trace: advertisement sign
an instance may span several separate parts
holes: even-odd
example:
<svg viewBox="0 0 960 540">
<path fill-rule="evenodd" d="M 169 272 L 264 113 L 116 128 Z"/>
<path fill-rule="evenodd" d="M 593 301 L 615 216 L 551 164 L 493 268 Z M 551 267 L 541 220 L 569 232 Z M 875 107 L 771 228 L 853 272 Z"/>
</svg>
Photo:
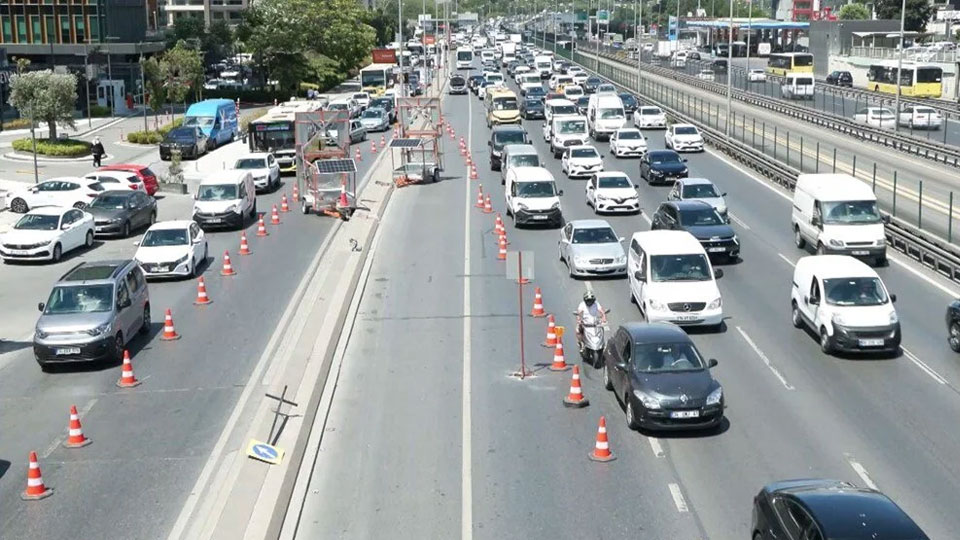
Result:
<svg viewBox="0 0 960 540">
<path fill-rule="evenodd" d="M 576 15 L 576 22 L 579 23 L 586 23 L 588 19 L 587 13 L 585 12 L 577 12 Z"/>
<path fill-rule="evenodd" d="M 395 49 L 374 49 L 372 52 L 372 57 L 373 63 L 397 63 L 397 58 Z"/>
<path fill-rule="evenodd" d="M 433 35 L 428 34 L 424 36 L 424 44 L 427 45 L 432 45 L 436 43 L 436 37 Z"/>
<path fill-rule="evenodd" d="M 669 41 L 673 41 L 677 40 L 677 18 L 673 16 L 669 16 L 668 21 L 668 30 L 667 37 Z"/>
<path fill-rule="evenodd" d="M 609 22 L 609 11 L 607 10 L 599 10 L 596 12 L 597 20 L 600 22 Z"/>
</svg>

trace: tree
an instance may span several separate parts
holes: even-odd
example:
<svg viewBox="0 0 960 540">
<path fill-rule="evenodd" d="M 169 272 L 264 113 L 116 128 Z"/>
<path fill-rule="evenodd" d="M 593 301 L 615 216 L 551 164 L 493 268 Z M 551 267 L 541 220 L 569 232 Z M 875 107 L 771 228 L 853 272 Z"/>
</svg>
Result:
<svg viewBox="0 0 960 540">
<path fill-rule="evenodd" d="M 35 122 L 46 122 L 49 127 L 49 139 L 57 139 L 57 124 L 73 128 L 75 127 L 73 114 L 78 96 L 76 92 L 77 82 L 73 74 L 56 74 L 49 70 L 18 73 L 11 78 L 9 104 L 19 110 L 21 114 Z"/>
<path fill-rule="evenodd" d="M 871 14 L 867 7 L 859 3 L 850 3 L 841 7 L 838 13 L 838 18 L 841 20 L 866 20 L 870 19 Z"/>
<path fill-rule="evenodd" d="M 157 122 L 156 116 L 167 102 L 167 95 L 163 79 L 161 73 L 161 66 L 160 62 L 156 56 L 144 60 L 142 66 L 144 70 L 144 78 L 146 85 L 146 91 L 149 95 L 149 106 L 154 111 L 155 119 L 155 126 Z"/>
<path fill-rule="evenodd" d="M 231 54 L 234 41 L 234 33 L 230 26 L 223 20 L 213 21 L 201 39 L 201 47 L 204 52 L 204 60 L 206 65 L 216 63 Z"/>
<path fill-rule="evenodd" d="M 934 14 L 935 8 L 926 0 L 906 0 L 906 14 L 904 27 L 906 31 L 916 31 L 920 32 L 925 31 L 927 22 L 929 22 Z M 899 20 L 901 16 L 901 0 L 877 0 L 875 4 L 875 8 L 878 19 L 888 19 Z"/>
<path fill-rule="evenodd" d="M 203 17 L 187 16 L 180 16 L 175 18 L 172 28 L 167 33 L 166 37 L 167 49 L 173 48 L 179 41 L 194 41 L 199 44 L 206 32 Z"/>
<path fill-rule="evenodd" d="M 189 48 L 184 41 L 180 41 L 173 48 L 166 51 L 162 56 L 159 63 L 159 74 L 167 99 L 172 102 L 180 103 L 185 102 L 191 91 L 197 92 L 202 82 L 204 71 L 200 52 L 194 49 Z"/>
<path fill-rule="evenodd" d="M 317 12 L 319 26 L 312 27 L 319 30 L 319 40 L 310 42 L 311 48 L 337 61 L 344 72 L 348 71 L 359 64 L 370 53 L 376 36 L 374 30 L 363 22 L 364 10 L 356 0 L 328 0 L 324 2 L 311 4 L 320 8 Z"/>
</svg>

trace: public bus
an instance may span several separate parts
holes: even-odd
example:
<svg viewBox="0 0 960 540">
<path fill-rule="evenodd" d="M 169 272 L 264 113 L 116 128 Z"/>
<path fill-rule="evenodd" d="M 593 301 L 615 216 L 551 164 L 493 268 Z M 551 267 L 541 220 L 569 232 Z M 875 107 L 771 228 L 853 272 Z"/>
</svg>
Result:
<svg viewBox="0 0 960 540">
<path fill-rule="evenodd" d="M 251 152 L 272 152 L 279 165 L 282 173 L 296 172 L 295 130 L 295 115 L 299 112 L 314 112 L 322 109 L 323 102 L 315 100 L 297 100 L 283 103 L 270 109 L 266 114 L 250 123 L 248 130 L 248 144 Z"/>
<path fill-rule="evenodd" d="M 456 69 L 470 69 L 472 66 L 474 54 L 472 48 L 468 47 L 459 47 L 456 51 Z"/>
<path fill-rule="evenodd" d="M 942 96 L 942 84 L 943 70 L 935 65 L 910 62 L 903 62 L 901 76 L 901 95 L 916 97 L 931 97 L 938 98 Z M 868 83 L 867 89 L 877 92 L 896 94 L 897 86 L 896 76 L 897 68 L 897 61 L 891 60 L 874 64 L 869 67 L 867 75 Z"/>
<path fill-rule="evenodd" d="M 788 73 L 812 73 L 814 61 L 813 55 L 809 53 L 804 53 L 791 52 L 787 53 L 771 53 L 768 58 L 767 73 L 779 76 L 784 76 Z"/>
<path fill-rule="evenodd" d="M 360 82 L 362 90 L 376 96 L 382 95 L 384 91 L 394 85 L 394 71 L 395 65 L 391 63 L 375 63 L 362 68 L 360 72 Z"/>
</svg>

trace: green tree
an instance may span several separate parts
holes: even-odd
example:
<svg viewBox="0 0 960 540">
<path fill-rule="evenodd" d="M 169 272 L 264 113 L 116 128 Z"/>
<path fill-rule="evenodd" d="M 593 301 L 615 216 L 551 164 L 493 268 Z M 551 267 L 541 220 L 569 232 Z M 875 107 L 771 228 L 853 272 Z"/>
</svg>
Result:
<svg viewBox="0 0 960 540">
<path fill-rule="evenodd" d="M 374 29 L 363 22 L 364 10 L 356 0 L 326 0 L 326 2 L 311 4 L 319 7 L 318 12 L 319 26 L 313 27 L 320 30 L 318 40 L 310 43 L 312 49 L 337 61 L 344 72 L 354 68 L 370 53 L 376 37 Z"/>
<path fill-rule="evenodd" d="M 906 31 L 916 31 L 920 32 L 925 31 L 926 25 L 931 19 L 934 13 L 935 9 L 927 0 L 906 0 L 906 14 L 904 27 Z M 875 4 L 875 8 L 878 19 L 888 19 L 899 20 L 901 16 L 901 0 L 877 0 Z"/>
<path fill-rule="evenodd" d="M 865 20 L 870 19 L 871 14 L 867 7 L 862 4 L 854 2 L 854 3 L 847 4 L 841 7 L 838 13 L 838 18 L 842 20 Z"/>
<path fill-rule="evenodd" d="M 45 122 L 49 125 L 49 139 L 57 139 L 57 124 L 75 128 L 73 114 L 78 96 L 76 92 L 77 80 L 73 74 L 56 74 L 49 70 L 21 72 L 11 77 L 9 104 L 19 110 L 22 115 L 34 122 Z"/>
<path fill-rule="evenodd" d="M 156 117 L 167 102 L 167 94 L 161 72 L 161 66 L 160 62 L 156 56 L 144 60 L 142 65 L 144 70 L 144 77 L 146 85 L 146 91 L 149 96 L 149 106 L 154 112 L 156 125 Z"/>
<path fill-rule="evenodd" d="M 204 60 L 207 65 L 218 62 L 225 58 L 231 54 L 235 40 L 233 31 L 226 21 L 220 20 L 213 22 L 201 38 L 201 47 L 204 52 Z"/>
<path fill-rule="evenodd" d="M 184 41 L 180 41 L 173 48 L 166 51 L 162 56 L 159 62 L 159 77 L 168 100 L 177 103 L 184 103 L 192 90 L 196 93 L 202 83 L 204 71 L 200 52 L 187 46 Z"/>
<path fill-rule="evenodd" d="M 166 35 L 167 49 L 174 48 L 179 41 L 192 41 L 196 43 L 200 43 L 206 32 L 203 16 L 199 17 L 187 15 L 176 17 L 172 26 L 168 31 Z"/>
</svg>

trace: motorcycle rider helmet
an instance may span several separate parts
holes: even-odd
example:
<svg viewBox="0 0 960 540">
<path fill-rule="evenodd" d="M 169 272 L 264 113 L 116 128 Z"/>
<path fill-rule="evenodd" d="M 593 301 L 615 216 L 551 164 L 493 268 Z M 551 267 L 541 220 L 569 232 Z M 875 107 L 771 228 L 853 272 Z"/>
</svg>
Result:
<svg viewBox="0 0 960 540">
<path fill-rule="evenodd" d="M 583 300 L 586 305 L 588 306 L 592 306 L 596 300 L 596 298 L 592 291 L 587 291 L 583 296 Z"/>
</svg>

